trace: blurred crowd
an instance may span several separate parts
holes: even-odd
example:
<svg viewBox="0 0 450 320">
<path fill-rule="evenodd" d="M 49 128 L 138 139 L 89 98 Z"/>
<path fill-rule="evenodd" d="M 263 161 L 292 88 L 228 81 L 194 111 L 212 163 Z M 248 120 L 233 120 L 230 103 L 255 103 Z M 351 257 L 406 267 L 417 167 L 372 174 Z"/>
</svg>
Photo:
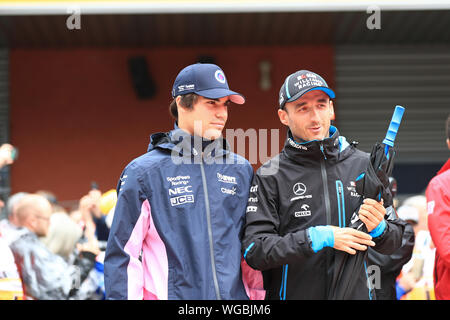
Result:
<svg viewBox="0 0 450 320">
<path fill-rule="evenodd" d="M 21 192 L 13 194 L 4 202 L 0 202 L 2 209 L 0 224 L 0 300 L 21 299 L 50 300 L 100 300 L 105 298 L 103 279 L 103 259 L 115 204 L 117 198 L 115 189 L 104 193 L 94 187 L 83 195 L 73 208 L 66 208 L 59 203 L 55 193 L 38 189 L 35 193 Z M 14 148 L 8 144 L 0 146 L 0 167 L 14 163 L 14 158 L 10 153 Z"/>
<path fill-rule="evenodd" d="M 117 196 L 116 191 L 112 190 L 103 193 L 94 186 L 81 197 L 74 208 L 65 208 L 59 203 L 55 194 L 51 192 L 40 190 L 33 193 L 19 192 L 11 195 L 4 204 L 0 201 L 3 213 L 0 222 L 0 299 L 57 299 L 98 300 L 106 298 L 103 280 L 103 260 Z M 427 201 L 425 195 L 416 195 L 403 199 L 394 198 L 394 206 L 399 217 L 408 223 L 409 229 L 405 230 L 402 247 L 391 256 L 384 256 L 374 252 L 369 253 L 370 260 L 381 268 L 381 284 L 377 292 L 377 299 L 428 300 L 435 299 L 433 280 L 433 274 L 436 250 L 431 238 L 427 222 Z M 7 143 L 0 147 L 0 167 L 14 163 L 14 158 L 11 154 L 13 147 Z M 396 180 L 391 177 L 391 189 L 395 197 L 397 191 Z"/>
<path fill-rule="evenodd" d="M 427 201 L 425 195 L 417 195 L 405 199 L 397 211 L 398 216 L 409 223 L 413 230 L 414 234 L 414 242 L 413 242 L 411 258 L 402 266 L 401 271 L 396 281 L 396 293 L 397 299 L 408 300 L 435 300 L 433 280 L 433 274 L 436 249 L 432 241 L 428 226 Z"/>
</svg>

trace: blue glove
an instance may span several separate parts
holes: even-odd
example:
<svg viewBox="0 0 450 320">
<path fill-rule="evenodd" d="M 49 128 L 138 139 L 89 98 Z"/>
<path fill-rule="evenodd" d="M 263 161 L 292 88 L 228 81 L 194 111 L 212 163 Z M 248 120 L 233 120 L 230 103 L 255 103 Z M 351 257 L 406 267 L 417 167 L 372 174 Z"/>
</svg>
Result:
<svg viewBox="0 0 450 320">
<path fill-rule="evenodd" d="M 383 219 L 376 228 L 372 230 L 369 234 L 370 235 L 374 238 L 375 238 L 381 235 L 384 231 L 386 227 L 386 223 L 384 219 Z"/>
<path fill-rule="evenodd" d="M 331 226 L 318 226 L 316 227 L 311 227 L 307 229 L 308 235 L 311 241 L 311 246 L 314 252 L 318 252 L 319 251 L 325 247 L 333 247 L 334 245 L 334 234 L 332 229 Z"/>
</svg>

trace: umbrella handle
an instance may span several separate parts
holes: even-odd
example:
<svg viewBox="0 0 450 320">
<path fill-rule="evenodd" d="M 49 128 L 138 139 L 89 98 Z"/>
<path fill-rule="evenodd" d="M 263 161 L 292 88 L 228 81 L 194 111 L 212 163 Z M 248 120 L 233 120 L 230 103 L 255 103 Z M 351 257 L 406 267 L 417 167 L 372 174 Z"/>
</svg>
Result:
<svg viewBox="0 0 450 320">
<path fill-rule="evenodd" d="M 385 153 L 388 157 L 388 154 L 389 148 L 393 147 L 396 136 L 405 110 L 406 109 L 401 106 L 397 105 L 395 108 L 392 118 L 390 123 L 384 140 L 383 139 L 383 144 L 385 144 Z"/>
<path fill-rule="evenodd" d="M 399 105 L 397 105 L 394 110 L 394 112 L 389 125 L 385 138 L 383 141 L 384 146 L 385 144 L 384 152 L 387 158 L 388 160 L 389 158 L 389 149 L 394 146 L 394 142 L 401 122 L 403 114 L 404 114 L 405 108 Z M 379 201 L 381 201 L 381 193 L 379 193 L 377 199 Z"/>
</svg>

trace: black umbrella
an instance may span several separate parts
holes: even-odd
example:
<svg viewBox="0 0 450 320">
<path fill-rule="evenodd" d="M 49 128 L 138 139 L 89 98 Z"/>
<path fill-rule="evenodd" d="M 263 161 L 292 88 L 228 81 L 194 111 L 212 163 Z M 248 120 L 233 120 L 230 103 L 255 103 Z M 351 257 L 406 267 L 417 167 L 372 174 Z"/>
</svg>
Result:
<svg viewBox="0 0 450 320">
<path fill-rule="evenodd" d="M 384 207 L 391 206 L 393 198 L 389 188 L 389 177 L 392 173 L 395 151 L 393 147 L 395 138 L 404 112 L 404 108 L 400 106 L 396 106 L 394 113 L 385 138 L 382 143 L 376 143 L 372 149 L 370 156 L 370 162 L 366 170 L 356 178 L 356 190 L 361 196 L 361 206 L 363 199 L 368 198 L 375 199 L 380 202 L 382 198 Z M 354 256 L 342 251 L 336 251 L 335 256 L 335 262 L 332 283 L 329 291 L 328 298 L 332 300 L 351 299 L 358 277 L 366 266 L 367 250 L 363 251 L 357 251 Z M 367 233 L 366 225 L 358 218 L 359 206 L 353 214 L 350 227 Z"/>
</svg>

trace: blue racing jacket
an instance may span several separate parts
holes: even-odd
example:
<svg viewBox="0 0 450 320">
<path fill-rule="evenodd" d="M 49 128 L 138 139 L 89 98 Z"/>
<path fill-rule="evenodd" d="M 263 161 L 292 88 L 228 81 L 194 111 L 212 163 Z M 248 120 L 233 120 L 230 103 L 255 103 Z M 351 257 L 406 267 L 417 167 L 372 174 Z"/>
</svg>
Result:
<svg viewBox="0 0 450 320">
<path fill-rule="evenodd" d="M 106 250 L 104 267 L 106 299 L 233 299 L 264 298 L 261 274 L 247 266 L 241 255 L 241 241 L 243 226 L 253 169 L 247 160 L 231 152 L 225 139 L 219 138 L 205 147 L 198 141 L 176 126 L 172 132 L 152 134 L 147 153 L 131 161 L 122 172 L 117 188 L 118 198 Z"/>
</svg>

